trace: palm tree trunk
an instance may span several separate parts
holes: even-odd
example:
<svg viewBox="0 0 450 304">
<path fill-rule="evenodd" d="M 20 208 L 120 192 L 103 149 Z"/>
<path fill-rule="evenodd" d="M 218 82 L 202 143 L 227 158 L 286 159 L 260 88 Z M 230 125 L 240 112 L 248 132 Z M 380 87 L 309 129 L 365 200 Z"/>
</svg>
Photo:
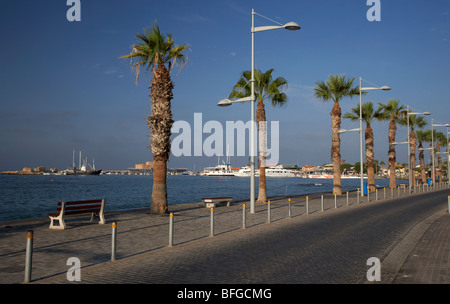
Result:
<svg viewBox="0 0 450 304">
<path fill-rule="evenodd" d="M 419 149 L 419 158 L 421 170 L 421 176 L 422 182 L 424 185 L 427 181 L 426 179 L 425 164 L 424 157 L 423 146 L 421 142 L 420 142 L 418 147 Z"/>
<path fill-rule="evenodd" d="M 392 118 L 389 125 L 389 132 L 388 137 L 389 141 L 388 162 L 389 166 L 390 188 L 395 188 L 396 186 L 396 170 L 395 172 L 396 156 L 395 146 L 393 143 L 395 142 L 396 132 L 396 126 L 395 122 Z"/>
<path fill-rule="evenodd" d="M 166 161 L 162 160 L 155 160 L 153 167 L 153 184 L 152 195 L 151 210 L 150 210 L 152 214 L 168 214 L 167 191 L 166 177 L 167 175 L 167 165 Z"/>
<path fill-rule="evenodd" d="M 331 114 L 332 143 L 331 148 L 331 158 L 333 166 L 333 194 L 342 195 L 341 177 L 340 168 L 340 139 L 338 131 L 339 131 L 341 123 L 341 109 L 339 103 L 335 102 Z"/>
<path fill-rule="evenodd" d="M 366 154 L 366 162 L 368 178 L 368 188 L 370 192 L 374 192 L 375 190 L 374 166 L 374 136 L 373 131 L 370 125 L 367 125 L 365 132 Z"/>
<path fill-rule="evenodd" d="M 151 114 L 147 120 L 148 127 L 150 131 L 150 147 L 152 151 L 154 164 L 153 171 L 153 182 L 152 199 L 150 209 L 151 214 L 168 214 L 167 189 L 166 181 L 167 173 L 167 162 L 169 158 L 171 129 L 173 124 L 171 109 L 171 100 L 173 97 L 173 83 L 170 78 L 170 73 L 163 64 L 160 64 L 153 73 L 153 76 L 150 87 L 151 91 L 150 95 L 152 103 L 151 106 Z"/>
<path fill-rule="evenodd" d="M 256 119 L 258 124 L 259 138 L 259 171 L 260 169 L 259 178 L 259 188 L 257 202 L 263 203 L 267 201 L 266 184 L 266 169 L 265 171 L 266 165 L 265 161 L 266 159 L 266 151 L 267 145 L 266 141 L 267 135 L 267 128 L 265 112 L 265 106 L 262 100 L 259 99 L 256 112 Z"/>
<path fill-rule="evenodd" d="M 440 153 L 440 143 L 439 139 L 436 143 L 436 153 L 438 157 L 438 165 L 437 163 L 438 168 L 437 173 L 437 177 L 441 183 L 443 175 L 442 170 L 442 159 Z"/>
<path fill-rule="evenodd" d="M 411 170 L 409 174 L 410 174 L 411 178 L 411 185 L 409 186 L 414 187 L 415 185 L 415 158 L 416 142 L 416 138 L 415 134 L 413 130 L 411 130 L 410 137 L 410 162 L 411 166 L 410 170 Z"/>
</svg>

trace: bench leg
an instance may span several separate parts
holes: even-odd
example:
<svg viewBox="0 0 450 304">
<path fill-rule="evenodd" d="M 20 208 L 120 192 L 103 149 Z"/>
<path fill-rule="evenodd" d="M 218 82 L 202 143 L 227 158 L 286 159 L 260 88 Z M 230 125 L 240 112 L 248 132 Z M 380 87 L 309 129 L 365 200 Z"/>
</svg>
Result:
<svg viewBox="0 0 450 304">
<path fill-rule="evenodd" d="M 98 214 L 100 219 L 99 224 L 104 224 L 106 223 L 104 215 L 105 206 L 106 202 L 106 199 L 102 199 L 102 204 L 99 214 Z"/>
<path fill-rule="evenodd" d="M 100 221 L 99 219 L 99 224 L 104 224 L 106 223 L 105 218 L 103 212 L 101 212 L 99 213 L 99 217 Z"/>
<path fill-rule="evenodd" d="M 51 220 L 49 228 L 52 229 L 61 229 L 61 230 L 66 228 L 66 226 L 64 220 L 62 216 L 59 216 L 55 217 L 50 217 L 50 221 Z M 54 225 L 54 221 L 58 219 L 59 225 Z"/>
<path fill-rule="evenodd" d="M 98 217 L 99 219 L 99 224 L 104 224 L 106 223 L 105 218 L 103 212 L 99 211 L 101 212 L 95 212 L 91 213 L 91 215 L 90 222 L 91 222 L 96 218 Z"/>
</svg>

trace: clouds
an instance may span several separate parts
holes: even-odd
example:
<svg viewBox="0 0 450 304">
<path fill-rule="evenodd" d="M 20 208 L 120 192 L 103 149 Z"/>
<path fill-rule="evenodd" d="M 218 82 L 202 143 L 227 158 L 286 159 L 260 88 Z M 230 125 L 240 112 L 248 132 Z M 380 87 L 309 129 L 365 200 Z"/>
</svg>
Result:
<svg viewBox="0 0 450 304">
<path fill-rule="evenodd" d="M 118 71 L 120 70 L 115 66 L 104 67 L 99 63 L 95 63 L 97 64 L 92 65 L 92 69 L 99 72 L 102 75 L 111 76 L 115 76 L 118 78 L 124 78 L 124 74 Z"/>
</svg>

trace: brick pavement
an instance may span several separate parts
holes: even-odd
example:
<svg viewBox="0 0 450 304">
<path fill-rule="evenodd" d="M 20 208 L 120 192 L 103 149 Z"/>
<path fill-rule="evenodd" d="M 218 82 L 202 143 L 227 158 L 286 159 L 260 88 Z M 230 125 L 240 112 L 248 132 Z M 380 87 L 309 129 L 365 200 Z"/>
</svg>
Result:
<svg viewBox="0 0 450 304">
<path fill-rule="evenodd" d="M 67 221 L 68 229 L 61 231 L 48 229 L 49 218 L 27 220 L 0 224 L 0 283 L 22 283 L 24 278 L 25 241 L 26 231 L 30 229 L 34 230 L 34 243 L 32 283 L 67 283 L 66 274 L 69 267 L 65 264 L 69 257 L 77 257 L 82 261 L 83 283 L 97 283 L 107 276 L 110 283 L 141 282 L 138 276 L 141 257 L 151 253 L 161 253 L 159 263 L 167 262 L 169 256 L 183 249 L 196 247 L 201 251 L 205 241 L 210 240 L 210 210 L 198 203 L 192 204 L 170 206 L 171 212 L 175 213 L 174 247 L 168 248 L 168 216 L 149 215 L 147 209 L 135 210 L 124 212 L 107 212 L 106 217 L 108 224 L 102 225 L 87 223 L 86 217 L 73 217 Z M 214 213 L 214 240 L 218 240 L 216 251 L 220 251 L 219 255 L 226 255 L 227 250 L 239 250 L 239 241 L 247 242 L 246 236 L 264 233 L 271 233 L 275 230 L 282 234 L 284 229 L 288 229 L 287 221 L 282 221 L 288 217 L 288 204 L 286 198 L 274 198 L 271 203 L 271 221 L 277 225 L 267 225 L 267 205 L 257 204 L 255 214 L 250 215 L 246 208 L 246 229 L 242 229 L 242 203 L 235 203 L 228 207 L 218 207 Z M 424 265 L 424 249 L 434 246 L 440 248 L 434 256 L 433 268 L 440 266 L 441 274 L 438 281 L 435 274 L 420 282 L 433 283 L 448 282 L 448 216 L 443 215 L 428 229 L 405 263 L 393 283 L 403 283 L 409 277 L 419 278 L 419 274 L 412 271 L 415 269 L 424 272 L 432 266 L 417 266 Z M 306 196 L 292 197 L 291 217 L 299 221 L 306 221 L 321 217 L 330 217 L 337 213 L 367 205 L 363 201 L 357 205 L 355 193 L 350 193 L 348 207 L 345 195 L 336 199 L 336 206 L 334 196 L 324 193 L 324 212 L 321 212 L 320 194 L 309 195 L 308 213 L 312 216 L 306 216 Z M 109 262 L 111 254 L 111 221 L 118 221 L 117 261 Z M 108 270 L 114 268 L 132 269 L 117 277 Z M 171 267 L 189 267 L 189 265 L 174 261 L 174 265 L 168 265 L 168 274 Z M 166 279 L 171 283 L 183 283 L 183 278 L 171 278 Z M 239 269 L 228 269 L 227 271 L 239 273 Z M 160 276 L 158 282 L 165 282 Z M 438 257 L 443 257 L 438 265 Z M 441 237 L 432 237 L 438 233 Z M 249 280 L 241 283 L 253 283 Z M 152 283 L 146 280 L 141 283 Z"/>
<path fill-rule="evenodd" d="M 450 284 L 450 215 L 447 213 L 440 216 L 435 220 L 431 224 L 409 254 L 405 262 L 393 281 L 392 284 Z"/>
</svg>

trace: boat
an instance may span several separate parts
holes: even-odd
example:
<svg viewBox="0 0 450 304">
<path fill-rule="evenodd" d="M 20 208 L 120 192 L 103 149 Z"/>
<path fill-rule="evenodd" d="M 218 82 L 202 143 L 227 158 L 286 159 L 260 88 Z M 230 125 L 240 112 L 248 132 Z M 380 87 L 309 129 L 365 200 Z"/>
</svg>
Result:
<svg viewBox="0 0 450 304">
<path fill-rule="evenodd" d="M 304 177 L 307 177 L 305 178 L 322 179 L 333 179 L 333 175 L 332 172 L 326 171 L 312 171 Z M 341 179 L 360 179 L 360 176 L 358 175 L 351 175 L 343 174 L 345 175 L 341 175 Z"/>
<path fill-rule="evenodd" d="M 201 175 L 208 176 L 234 176 L 235 174 L 232 170 L 230 165 L 228 164 L 224 164 L 222 165 L 218 165 L 214 167 L 206 167 L 201 174 Z"/>
<path fill-rule="evenodd" d="M 75 152 L 74 150 L 73 157 L 73 161 L 72 168 L 70 169 L 64 170 L 63 173 L 65 175 L 100 175 L 102 171 L 103 170 L 96 170 L 95 167 L 94 158 L 93 161 L 93 165 L 91 166 L 87 161 L 87 157 L 86 159 L 80 167 L 77 167 L 76 162 L 75 164 L 75 159 L 74 154 L 75 156 Z M 81 164 L 81 150 L 79 158 L 80 156 L 79 164 Z M 86 169 L 88 164 L 91 168 L 90 170 Z"/>
<path fill-rule="evenodd" d="M 308 178 L 326 179 L 333 179 L 333 175 L 331 172 L 325 171 L 311 171 L 305 176 Z"/>
<path fill-rule="evenodd" d="M 235 175 L 230 164 L 230 158 L 231 157 L 227 156 L 227 162 L 226 164 L 223 160 L 222 163 L 224 164 L 220 164 L 220 155 L 218 158 L 218 162 L 217 166 L 213 167 L 206 167 L 200 174 L 200 175 L 209 176 L 233 176 Z"/>
<path fill-rule="evenodd" d="M 292 171 L 285 169 L 282 165 L 278 165 L 276 166 L 272 166 L 266 167 L 266 177 L 295 177 L 295 175 Z M 235 176 L 243 177 L 247 177 L 251 176 L 251 168 L 247 166 L 248 167 L 242 167 L 239 171 L 235 173 Z M 259 175 L 259 168 L 255 168 L 255 176 L 258 177 Z"/>
</svg>

